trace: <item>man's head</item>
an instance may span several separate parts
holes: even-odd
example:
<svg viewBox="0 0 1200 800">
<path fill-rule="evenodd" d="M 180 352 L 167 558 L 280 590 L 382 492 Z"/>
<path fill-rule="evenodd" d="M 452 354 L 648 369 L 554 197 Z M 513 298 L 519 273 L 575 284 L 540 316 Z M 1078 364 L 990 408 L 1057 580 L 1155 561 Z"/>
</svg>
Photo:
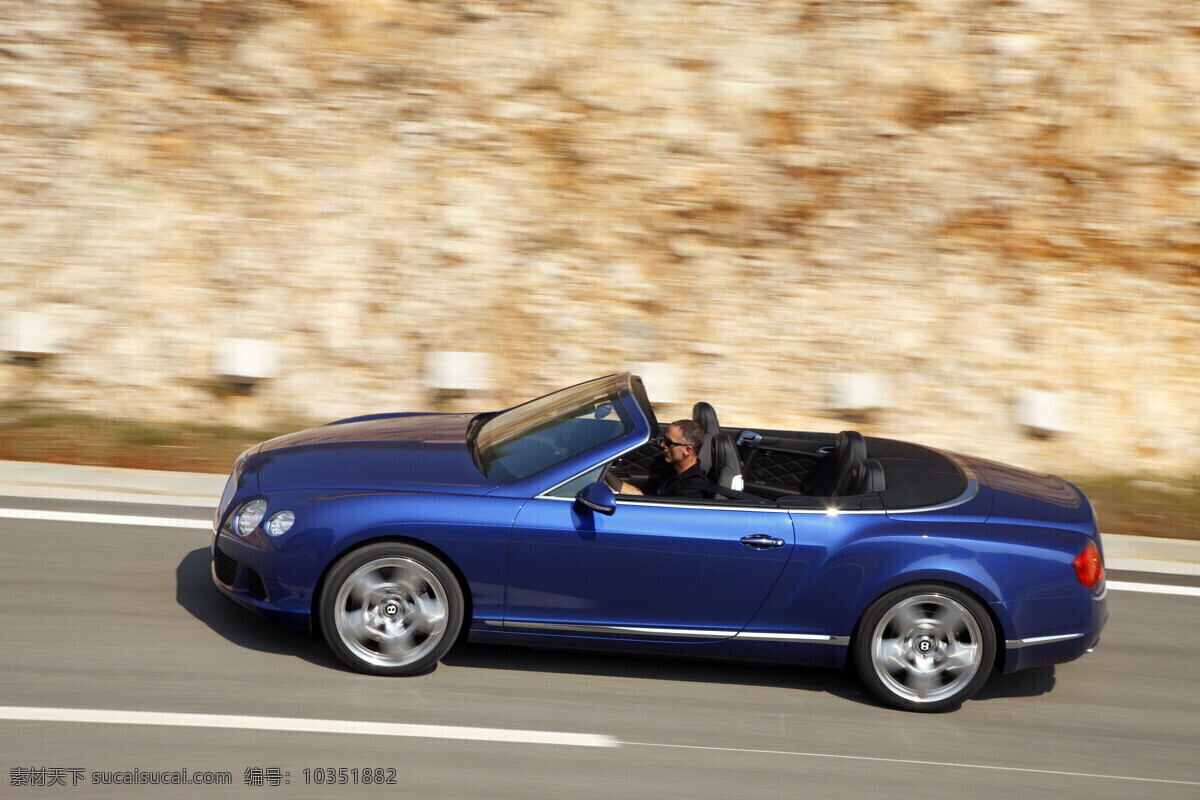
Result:
<svg viewBox="0 0 1200 800">
<path fill-rule="evenodd" d="M 704 440 L 704 434 L 702 428 L 694 421 L 690 419 L 683 419 L 672 423 L 668 428 L 665 436 L 660 438 L 660 444 L 664 451 L 665 460 L 672 465 L 676 473 L 680 473 L 697 463 L 697 454 Z"/>
</svg>

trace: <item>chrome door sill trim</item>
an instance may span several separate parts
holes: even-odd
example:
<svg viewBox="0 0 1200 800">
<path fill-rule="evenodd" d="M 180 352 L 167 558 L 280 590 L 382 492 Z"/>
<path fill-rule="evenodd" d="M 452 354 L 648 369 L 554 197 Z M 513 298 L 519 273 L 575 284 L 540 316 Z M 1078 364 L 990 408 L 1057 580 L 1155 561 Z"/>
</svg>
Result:
<svg viewBox="0 0 1200 800">
<path fill-rule="evenodd" d="M 558 623 L 520 622 L 504 622 L 503 627 L 508 630 L 544 630 L 586 633 L 616 633 L 694 638 L 726 639 L 736 636 L 737 630 L 707 630 L 605 625 L 589 625 Z"/>
<path fill-rule="evenodd" d="M 779 641 L 801 643 L 831 644 L 844 646 L 849 644 L 850 636 L 837 636 L 817 634 L 764 633 L 758 632 L 742 631 L 734 638 L 755 641 Z"/>
<path fill-rule="evenodd" d="M 847 645 L 850 637 L 818 634 L 802 634 L 757 632 L 726 630 L 711 630 L 605 625 L 589 625 L 558 623 L 524 622 L 506 622 L 499 620 L 482 620 L 484 625 L 513 631 L 532 630 L 557 631 L 580 633 L 629 634 L 645 636 L 666 636 L 680 638 L 735 639 L 754 641 L 769 641 Z"/>
</svg>

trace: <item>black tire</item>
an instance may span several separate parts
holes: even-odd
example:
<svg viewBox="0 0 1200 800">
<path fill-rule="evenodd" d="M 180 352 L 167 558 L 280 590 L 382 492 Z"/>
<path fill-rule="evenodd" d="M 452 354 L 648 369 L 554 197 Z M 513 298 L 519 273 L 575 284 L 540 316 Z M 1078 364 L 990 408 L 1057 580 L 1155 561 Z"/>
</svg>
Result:
<svg viewBox="0 0 1200 800">
<path fill-rule="evenodd" d="M 318 600 L 319 625 L 329 646 L 340 659 L 356 671 L 374 675 L 405 676 L 423 673 L 442 658 L 454 644 L 463 625 L 464 603 L 463 592 L 454 574 L 440 559 L 418 546 L 397 542 L 379 542 L 347 553 L 330 569 Z"/>
<path fill-rule="evenodd" d="M 956 708 L 980 689 L 991 673 L 996 653 L 996 636 L 990 617 L 979 601 L 964 591 L 942 584 L 925 583 L 901 587 L 886 594 L 871 605 L 861 618 L 854 637 L 852 653 L 857 672 L 869 691 L 884 704 L 899 709 L 921 712 L 939 712 Z"/>
</svg>

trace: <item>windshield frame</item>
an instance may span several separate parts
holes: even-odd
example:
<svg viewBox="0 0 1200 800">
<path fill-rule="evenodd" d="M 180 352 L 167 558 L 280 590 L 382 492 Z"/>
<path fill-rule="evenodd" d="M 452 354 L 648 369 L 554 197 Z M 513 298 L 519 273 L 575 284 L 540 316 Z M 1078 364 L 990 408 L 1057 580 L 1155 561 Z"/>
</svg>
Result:
<svg viewBox="0 0 1200 800">
<path fill-rule="evenodd" d="M 643 408 L 636 395 L 645 395 L 640 379 L 627 373 L 619 373 L 573 385 L 502 411 L 479 415 L 470 423 L 467 441 L 474 464 L 489 480 L 528 496 L 537 494 L 533 484 L 542 487 L 556 484 L 564 477 L 578 473 L 586 466 L 603 460 L 649 439 L 657 427 L 647 418 L 654 413 Z M 565 423 L 607 402 L 611 404 L 622 429 L 613 438 L 570 451 L 522 476 L 507 473 L 502 464 L 497 470 L 495 449 Z M 493 435 L 505 431 L 501 437 L 489 440 L 489 426 Z M 496 426 L 513 426 L 510 432 Z"/>
</svg>

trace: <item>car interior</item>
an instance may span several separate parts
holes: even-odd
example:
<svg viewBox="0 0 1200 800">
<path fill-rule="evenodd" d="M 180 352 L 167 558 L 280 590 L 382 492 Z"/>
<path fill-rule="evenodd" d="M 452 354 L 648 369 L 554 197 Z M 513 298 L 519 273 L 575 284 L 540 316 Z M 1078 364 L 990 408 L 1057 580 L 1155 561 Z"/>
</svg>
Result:
<svg viewBox="0 0 1200 800">
<path fill-rule="evenodd" d="M 741 431 L 735 438 L 731 430 L 721 428 L 715 408 L 707 402 L 697 402 L 693 408 L 692 417 L 704 431 L 704 441 L 697 454 L 700 466 L 716 489 L 713 500 L 742 504 L 775 504 L 784 499 L 790 504 L 802 504 L 803 498 L 847 498 L 860 495 L 877 495 L 886 485 L 882 464 L 867 458 L 866 439 L 857 432 L 847 431 L 836 435 Z M 644 484 L 670 468 L 663 460 L 661 449 L 653 440 L 610 464 L 612 475 L 635 484 Z M 659 423 L 659 431 L 664 434 L 668 425 Z"/>
<path fill-rule="evenodd" d="M 697 459 L 714 487 L 713 498 L 703 502 L 739 505 L 764 505 L 802 509 L 849 509 L 870 510 L 918 508 L 952 500 L 967 488 L 967 477 L 947 457 L 929 448 L 894 440 L 869 438 L 854 430 L 834 434 L 770 430 L 752 431 L 721 427 L 715 408 L 705 401 L 694 405 L 692 416 L 706 434 Z M 671 468 L 664 462 L 661 449 L 653 440 L 609 464 L 609 472 L 622 480 L 643 485 Z M 650 503 L 671 498 L 639 498 Z M 664 434 L 668 425 L 657 423 L 659 432 Z"/>
</svg>

